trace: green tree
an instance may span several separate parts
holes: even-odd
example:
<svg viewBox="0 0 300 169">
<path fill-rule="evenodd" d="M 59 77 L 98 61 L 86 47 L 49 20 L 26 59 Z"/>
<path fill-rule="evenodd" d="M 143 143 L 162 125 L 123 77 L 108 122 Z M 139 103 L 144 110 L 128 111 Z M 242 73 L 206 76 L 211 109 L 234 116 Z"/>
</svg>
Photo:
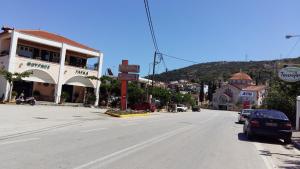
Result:
<svg viewBox="0 0 300 169">
<path fill-rule="evenodd" d="M 268 90 L 268 94 L 266 98 L 265 98 L 263 102 L 263 106 L 269 109 L 274 109 L 279 110 L 285 113 L 293 123 L 295 123 L 296 111 L 296 97 L 300 95 L 300 82 L 296 82 L 292 83 L 284 82 L 280 80 L 278 78 L 270 84 L 270 88 Z"/>
<path fill-rule="evenodd" d="M 112 95 L 119 96 L 120 96 L 120 83 L 117 79 L 107 76 L 103 76 L 100 78 L 98 78 L 94 76 L 87 76 L 86 78 L 93 80 L 96 80 L 101 81 L 100 90 L 100 100 L 104 100 L 106 104 L 107 107 L 108 105 L 109 100 Z"/>
<path fill-rule="evenodd" d="M 128 101 L 129 105 L 132 105 L 136 103 L 140 103 L 144 101 L 145 101 L 146 95 L 145 90 L 144 90 L 135 83 L 129 83 L 128 86 Z"/>
<path fill-rule="evenodd" d="M 204 83 L 205 82 L 201 81 L 200 90 L 199 98 L 200 102 L 203 102 L 204 100 Z"/>
<path fill-rule="evenodd" d="M 0 71 L 0 75 L 2 75 L 6 80 L 9 84 L 9 96 L 8 101 L 11 101 L 12 95 L 13 84 L 15 81 L 19 81 L 23 79 L 22 78 L 28 77 L 32 74 L 34 73 L 32 72 L 27 71 L 20 73 L 12 73 L 6 70 L 2 69 Z"/>
<path fill-rule="evenodd" d="M 150 94 L 152 94 L 153 98 L 159 99 L 160 101 L 160 106 L 164 106 L 168 105 L 169 101 L 170 103 L 171 97 L 171 92 L 168 90 L 163 88 L 155 87 L 154 88 L 150 90 Z"/>
</svg>

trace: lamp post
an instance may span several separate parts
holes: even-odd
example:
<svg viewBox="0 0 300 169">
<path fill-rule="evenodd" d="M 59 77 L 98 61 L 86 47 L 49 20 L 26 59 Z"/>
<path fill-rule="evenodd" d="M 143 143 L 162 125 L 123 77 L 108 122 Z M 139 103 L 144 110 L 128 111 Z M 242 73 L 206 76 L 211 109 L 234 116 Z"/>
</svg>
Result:
<svg viewBox="0 0 300 169">
<path fill-rule="evenodd" d="M 300 130 L 300 123 L 299 125 L 300 121 L 300 96 L 298 96 L 296 100 L 296 108 L 297 106 L 296 111 L 296 130 Z M 300 35 L 286 35 L 285 38 L 288 39 L 297 37 L 300 38 Z"/>
<path fill-rule="evenodd" d="M 300 37 L 300 35 L 286 35 L 285 38 L 288 39 L 296 37 Z"/>
</svg>

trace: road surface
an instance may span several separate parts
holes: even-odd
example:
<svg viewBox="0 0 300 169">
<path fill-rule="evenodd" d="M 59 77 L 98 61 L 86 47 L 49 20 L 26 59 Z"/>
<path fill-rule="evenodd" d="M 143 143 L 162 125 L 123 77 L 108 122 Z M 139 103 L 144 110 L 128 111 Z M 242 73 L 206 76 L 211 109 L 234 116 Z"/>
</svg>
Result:
<svg viewBox="0 0 300 169">
<path fill-rule="evenodd" d="M 155 113 L 149 117 L 133 118 L 128 119 L 106 118 L 91 119 L 84 122 L 50 130 L 18 136 L 6 138 L 2 137 L 0 141 L 0 168 L 3 169 L 202 169 L 243 169 L 300 168 L 300 152 L 289 145 L 285 146 L 279 141 L 260 140 L 251 142 L 246 139 L 242 133 L 242 125 L 235 123 L 237 118 L 237 113 L 224 111 L 204 110 L 200 112 L 168 113 Z"/>
</svg>

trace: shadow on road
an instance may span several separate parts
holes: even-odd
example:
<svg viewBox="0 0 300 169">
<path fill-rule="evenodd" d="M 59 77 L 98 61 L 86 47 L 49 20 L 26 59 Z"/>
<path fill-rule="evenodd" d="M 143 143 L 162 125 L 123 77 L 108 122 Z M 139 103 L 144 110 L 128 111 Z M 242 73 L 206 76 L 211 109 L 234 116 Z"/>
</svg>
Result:
<svg viewBox="0 0 300 169">
<path fill-rule="evenodd" d="M 284 144 L 281 140 L 272 138 L 269 138 L 257 136 L 254 138 L 250 140 L 247 137 L 244 133 L 238 133 L 238 139 L 241 141 L 256 142 L 270 144 L 275 144 L 284 145 Z"/>
<path fill-rule="evenodd" d="M 300 160 L 285 160 L 284 163 L 289 166 L 279 166 L 279 168 L 284 169 L 299 169 L 300 167 Z"/>
</svg>

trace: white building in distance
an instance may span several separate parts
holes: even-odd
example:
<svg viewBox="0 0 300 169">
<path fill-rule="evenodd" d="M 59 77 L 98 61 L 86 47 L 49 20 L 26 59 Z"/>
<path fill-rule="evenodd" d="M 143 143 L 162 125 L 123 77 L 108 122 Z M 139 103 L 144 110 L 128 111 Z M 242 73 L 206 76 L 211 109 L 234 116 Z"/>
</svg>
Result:
<svg viewBox="0 0 300 169">
<path fill-rule="evenodd" d="M 61 99 L 62 92 L 66 92 L 69 96 L 65 102 L 81 103 L 84 102 L 87 93 L 94 93 L 96 97 L 95 105 L 98 105 L 100 82 L 101 81 L 88 79 L 86 76 L 94 76 L 100 78 L 102 69 L 103 55 L 101 52 L 59 35 L 40 30 L 20 30 L 8 28 L 2 28 L 3 32 L 0 33 L 0 69 L 4 69 L 10 72 L 20 72 L 30 71 L 33 73 L 30 77 L 22 79 L 22 81 L 15 82 L 13 90 L 18 93 L 19 96 L 22 91 L 26 95 L 24 97 L 35 96 L 37 100 L 59 103 Z M 0 97 L 8 98 L 9 89 L 9 85 L 3 77 L 0 77 Z M 97 62 L 94 66 L 88 66 L 88 58 L 96 58 Z"/>
</svg>

